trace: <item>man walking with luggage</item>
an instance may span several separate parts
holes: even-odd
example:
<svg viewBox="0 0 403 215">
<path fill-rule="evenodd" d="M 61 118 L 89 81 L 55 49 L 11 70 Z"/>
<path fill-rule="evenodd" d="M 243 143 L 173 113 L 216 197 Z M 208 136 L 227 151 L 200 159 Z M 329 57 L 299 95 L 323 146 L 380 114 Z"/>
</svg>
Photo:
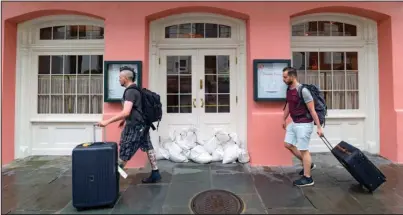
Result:
<svg viewBox="0 0 403 215">
<path fill-rule="evenodd" d="M 133 68 L 128 67 L 124 67 L 120 68 L 119 82 L 123 87 L 127 88 L 123 96 L 123 110 L 112 118 L 97 123 L 99 126 L 104 127 L 117 121 L 122 120 L 119 126 L 120 127 L 124 126 L 121 136 L 120 142 L 119 161 L 119 165 L 122 169 L 136 152 L 140 148 L 147 153 L 152 170 L 151 176 L 142 180 L 143 183 L 155 183 L 162 179 L 157 166 L 156 154 L 151 143 L 149 131 L 150 128 L 144 124 L 143 117 L 141 114 L 142 106 L 142 96 L 139 90 L 128 87 L 135 85 L 134 80 L 137 78 Z"/>
<path fill-rule="evenodd" d="M 317 167 L 312 162 L 311 156 L 309 150 L 309 144 L 314 125 L 313 121 L 317 126 L 317 132 L 319 136 L 323 136 L 323 131 L 318 116 L 316 112 L 313 98 L 311 92 L 300 84 L 297 79 L 297 70 L 291 67 L 287 67 L 283 69 L 283 80 L 288 86 L 286 98 L 287 102 L 286 106 L 284 110 L 283 127 L 286 131 L 285 139 L 284 143 L 286 148 L 292 153 L 302 162 L 303 166 L 301 173 L 300 171 L 301 179 L 295 180 L 293 184 L 300 187 L 313 185 L 314 181 L 311 175 L 311 170 Z M 286 126 L 286 120 L 290 114 L 293 121 Z M 306 106 L 301 102 L 305 102 Z M 300 97 L 301 94 L 302 100 Z"/>
</svg>

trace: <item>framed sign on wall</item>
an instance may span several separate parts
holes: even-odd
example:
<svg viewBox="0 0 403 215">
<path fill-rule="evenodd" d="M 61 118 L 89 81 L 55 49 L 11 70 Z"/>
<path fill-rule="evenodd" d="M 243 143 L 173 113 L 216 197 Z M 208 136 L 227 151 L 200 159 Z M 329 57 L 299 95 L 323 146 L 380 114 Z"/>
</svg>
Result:
<svg viewBox="0 0 403 215">
<path fill-rule="evenodd" d="M 253 61 L 254 79 L 254 101 L 280 101 L 286 99 L 286 95 L 287 85 L 283 81 L 282 70 L 286 67 L 291 66 L 291 60 L 287 59 L 257 59 Z"/>
<path fill-rule="evenodd" d="M 104 64 L 104 102 L 121 102 L 122 98 L 125 88 L 121 86 L 119 81 L 120 67 L 127 66 L 133 68 L 136 75 L 135 83 L 141 88 L 142 86 L 141 80 L 142 80 L 142 61 L 105 61 Z"/>
</svg>

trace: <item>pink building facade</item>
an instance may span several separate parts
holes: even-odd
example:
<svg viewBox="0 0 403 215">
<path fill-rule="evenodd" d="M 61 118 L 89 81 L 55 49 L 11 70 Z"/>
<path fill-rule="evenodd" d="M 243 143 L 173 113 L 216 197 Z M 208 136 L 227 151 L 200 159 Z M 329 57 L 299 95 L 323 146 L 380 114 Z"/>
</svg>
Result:
<svg viewBox="0 0 403 215">
<path fill-rule="evenodd" d="M 103 2 L 3 2 L 2 17 L 2 160 L 3 164 L 31 155 L 70 155 L 73 148 L 78 144 L 93 139 L 92 124 L 104 118 L 109 118 L 121 109 L 121 103 L 104 102 L 105 91 L 112 92 L 104 86 L 106 82 L 104 61 L 142 61 L 141 84 L 159 93 L 163 103 L 164 116 L 158 132 L 152 132 L 152 140 L 155 147 L 162 138 L 167 138 L 172 130 L 192 126 L 198 128 L 203 139 L 207 139 L 214 129 L 221 128 L 236 133 L 249 150 L 252 165 L 291 165 L 291 155 L 283 147 L 284 131 L 281 126 L 283 101 L 254 101 L 253 59 L 288 59 L 298 69 L 301 82 L 318 84 L 325 93 L 329 108 L 325 134 L 334 144 L 341 140 L 347 141 L 363 150 L 379 154 L 395 162 L 403 163 L 403 126 L 403 97 L 398 93 L 403 91 L 403 85 L 398 81 L 403 79 L 403 65 L 399 60 L 403 54 L 403 3 L 397 2 L 319 2 Z M 110 141 L 119 141 L 120 130 L 116 124 L 107 127 L 105 140 Z M 321 142 L 317 135 L 313 134 L 311 152 L 326 152 L 327 148 Z M 130 163 L 131 167 L 140 167 L 146 163 L 146 155 L 140 150 Z M 104 138 L 99 128 L 96 132 L 97 139 Z"/>
</svg>

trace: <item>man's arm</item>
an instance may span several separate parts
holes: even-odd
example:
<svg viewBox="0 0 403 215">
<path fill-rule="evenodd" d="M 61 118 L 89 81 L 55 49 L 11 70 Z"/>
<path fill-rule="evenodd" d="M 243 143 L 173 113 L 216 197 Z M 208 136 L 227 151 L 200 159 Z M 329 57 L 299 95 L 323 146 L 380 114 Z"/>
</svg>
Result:
<svg viewBox="0 0 403 215">
<path fill-rule="evenodd" d="M 285 109 L 284 110 L 283 120 L 285 121 L 288 117 L 289 115 L 289 106 L 287 102 Z"/>
<path fill-rule="evenodd" d="M 131 112 L 135 98 L 135 93 L 134 89 L 131 89 L 127 90 L 125 95 L 123 107 L 122 111 L 113 117 L 107 120 L 107 124 L 113 123 L 117 121 L 122 120 L 129 116 Z"/>
<path fill-rule="evenodd" d="M 322 126 L 321 125 L 317 114 L 315 110 L 315 107 L 313 98 L 311 94 L 308 89 L 304 88 L 302 90 L 302 95 L 305 102 L 312 117 L 318 128 Z"/>
<path fill-rule="evenodd" d="M 108 118 L 107 124 L 110 124 L 120 120 L 124 119 L 129 116 L 133 105 L 133 102 L 129 101 L 125 101 L 123 106 L 123 110 L 113 117 L 109 119 Z"/>
</svg>

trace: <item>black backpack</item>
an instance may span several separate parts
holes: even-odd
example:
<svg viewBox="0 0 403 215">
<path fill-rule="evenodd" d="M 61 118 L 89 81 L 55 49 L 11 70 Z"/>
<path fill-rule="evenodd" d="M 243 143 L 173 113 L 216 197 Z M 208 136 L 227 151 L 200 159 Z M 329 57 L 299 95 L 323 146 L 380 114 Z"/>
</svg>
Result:
<svg viewBox="0 0 403 215">
<path fill-rule="evenodd" d="M 123 96 L 123 99 L 125 94 L 128 89 L 135 89 L 139 91 L 141 95 L 142 101 L 142 110 L 140 110 L 136 107 L 132 108 L 137 111 L 142 115 L 143 121 L 145 125 L 149 126 L 154 130 L 156 130 L 159 126 L 159 122 L 161 121 L 162 117 L 162 104 L 160 100 L 160 95 L 156 93 L 145 88 L 140 89 L 137 85 L 131 85 L 125 89 Z M 157 128 L 153 125 L 153 123 L 158 121 Z"/>
<path fill-rule="evenodd" d="M 302 90 L 305 88 L 309 90 L 313 98 L 316 113 L 317 113 L 320 123 L 324 128 L 325 124 L 325 120 L 327 115 L 327 107 L 325 99 L 323 94 L 317 86 L 312 84 L 302 84 L 302 86 L 298 93 L 301 100 L 299 104 L 303 103 L 307 109 L 308 109 L 308 108 L 303 98 L 302 94 Z M 309 110 L 308 110 L 308 115 L 309 113 L 310 115 Z M 287 106 L 284 106 L 284 110 L 285 108 Z M 287 87 L 287 91 L 289 90 Z"/>
</svg>

